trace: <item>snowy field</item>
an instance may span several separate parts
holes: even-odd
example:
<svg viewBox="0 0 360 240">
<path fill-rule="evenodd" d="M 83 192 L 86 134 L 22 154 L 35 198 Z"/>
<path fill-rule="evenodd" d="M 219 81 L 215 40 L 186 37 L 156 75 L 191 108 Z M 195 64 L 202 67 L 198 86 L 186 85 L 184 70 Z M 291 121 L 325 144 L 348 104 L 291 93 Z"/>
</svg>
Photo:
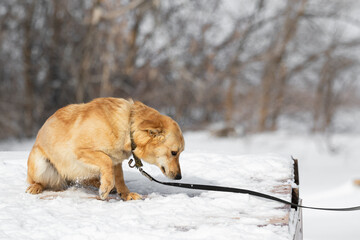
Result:
<svg viewBox="0 0 360 240">
<path fill-rule="evenodd" d="M 143 201 L 124 202 L 114 199 L 107 202 L 92 199 L 98 193 L 93 189 L 87 189 L 75 186 L 53 198 L 50 191 L 37 196 L 25 194 L 26 185 L 26 158 L 33 142 L 6 141 L 0 144 L 0 239 L 122 239 L 128 237 L 137 239 L 289 239 L 287 227 L 267 224 L 269 218 L 283 215 L 282 204 L 240 194 L 201 192 L 170 188 L 149 182 L 136 171 L 125 166 L 125 179 L 130 189 L 147 196 Z M 275 133 L 253 135 L 243 138 L 215 138 L 204 132 L 185 134 L 186 147 L 181 159 L 183 182 L 207 183 L 252 189 L 268 193 L 270 187 L 276 182 L 289 177 L 290 160 L 291 155 L 299 159 L 300 175 L 300 194 L 304 205 L 331 207 L 346 207 L 360 204 L 360 188 L 353 185 L 353 179 L 360 178 L 360 140 L 359 135 L 349 133 L 333 135 L 329 138 L 304 133 L 295 135 L 280 131 Z M 303 209 L 304 240 L 339 239 L 355 240 L 360 238 L 360 229 L 358 225 L 360 212 L 351 212 L 343 213 L 314 211 Z M 164 181 L 165 179 L 156 167 L 145 165 L 145 170 Z M 278 194 L 275 195 L 289 200 L 289 196 Z"/>
</svg>

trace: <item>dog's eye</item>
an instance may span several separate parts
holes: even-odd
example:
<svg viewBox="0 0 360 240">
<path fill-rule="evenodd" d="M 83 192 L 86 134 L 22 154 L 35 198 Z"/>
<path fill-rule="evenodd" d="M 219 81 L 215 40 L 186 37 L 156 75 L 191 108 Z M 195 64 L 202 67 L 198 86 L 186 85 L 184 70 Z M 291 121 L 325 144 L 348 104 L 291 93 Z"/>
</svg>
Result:
<svg viewBox="0 0 360 240">
<path fill-rule="evenodd" d="M 178 152 L 176 151 L 171 151 L 172 156 L 176 156 Z"/>
</svg>

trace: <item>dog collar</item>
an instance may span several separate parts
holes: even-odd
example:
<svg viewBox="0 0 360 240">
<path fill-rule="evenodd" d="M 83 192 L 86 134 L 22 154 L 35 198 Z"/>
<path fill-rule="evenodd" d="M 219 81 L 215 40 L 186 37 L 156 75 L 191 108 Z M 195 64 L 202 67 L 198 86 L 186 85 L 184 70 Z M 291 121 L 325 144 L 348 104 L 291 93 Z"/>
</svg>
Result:
<svg viewBox="0 0 360 240">
<path fill-rule="evenodd" d="M 137 147 L 135 142 L 134 141 L 132 132 L 130 131 L 131 147 L 131 152 L 135 161 L 134 165 L 131 165 L 131 164 L 133 161 L 133 159 L 130 159 L 129 164 L 128 162 L 129 166 L 129 167 L 134 168 L 134 167 L 139 168 L 141 168 L 143 165 L 139 157 L 137 157 L 135 153 L 134 152 L 134 151 L 136 148 Z"/>
</svg>

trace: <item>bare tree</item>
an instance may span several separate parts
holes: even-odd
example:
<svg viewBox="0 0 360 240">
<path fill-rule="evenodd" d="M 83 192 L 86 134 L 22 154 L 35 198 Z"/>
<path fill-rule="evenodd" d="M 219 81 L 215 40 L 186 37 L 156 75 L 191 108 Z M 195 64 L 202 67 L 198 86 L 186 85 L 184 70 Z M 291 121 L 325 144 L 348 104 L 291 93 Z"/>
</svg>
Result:
<svg viewBox="0 0 360 240">
<path fill-rule="evenodd" d="M 284 62 L 284 60 L 288 45 L 295 35 L 297 27 L 301 18 L 303 17 L 305 10 L 307 0 L 298 1 L 294 0 L 288 0 L 284 15 L 285 16 L 282 29 L 272 41 L 267 50 L 265 64 L 261 84 L 262 89 L 261 98 L 261 102 L 259 116 L 258 131 L 273 130 L 277 124 L 274 121 L 276 117 L 271 118 L 271 116 L 279 110 L 283 97 L 284 90 L 287 78 L 286 75 L 287 68 Z M 277 110 L 273 111 L 275 107 Z"/>
<path fill-rule="evenodd" d="M 1 138 L 12 136 L 32 136 L 46 119 L 58 108 L 73 102 L 83 102 L 101 96 L 132 97 L 142 101 L 172 116 L 182 124 L 192 128 L 204 127 L 209 123 L 220 121 L 224 123 L 223 135 L 233 134 L 237 126 L 242 127 L 244 132 L 277 130 L 281 117 L 296 115 L 313 115 L 308 124 L 315 131 L 324 131 L 331 126 L 336 113 L 347 103 L 344 97 L 350 83 L 357 81 L 359 41 L 357 35 L 353 38 L 338 33 L 335 41 L 331 40 L 334 35 L 334 28 L 346 28 L 349 24 L 353 27 L 358 25 L 355 19 L 343 14 L 350 6 L 349 2 L 306 0 L 270 1 L 258 0 L 242 5 L 238 2 L 216 1 L 126 0 L 122 1 L 106 0 L 75 1 L 37 0 L 17 1 L 3 0 L 0 4 L 0 70 L 0 110 L 8 114 L 0 116 Z"/>
<path fill-rule="evenodd" d="M 334 86 L 341 81 L 347 81 L 341 78 L 342 73 L 356 64 L 356 60 L 350 58 L 346 56 L 339 55 L 335 54 L 336 44 L 332 44 L 329 48 L 325 53 L 325 58 L 322 66 L 319 73 L 319 80 L 316 87 L 314 106 L 313 121 L 313 131 L 319 131 L 323 132 L 331 126 L 335 114 L 338 109 L 338 107 L 341 103 L 341 97 Z"/>
</svg>

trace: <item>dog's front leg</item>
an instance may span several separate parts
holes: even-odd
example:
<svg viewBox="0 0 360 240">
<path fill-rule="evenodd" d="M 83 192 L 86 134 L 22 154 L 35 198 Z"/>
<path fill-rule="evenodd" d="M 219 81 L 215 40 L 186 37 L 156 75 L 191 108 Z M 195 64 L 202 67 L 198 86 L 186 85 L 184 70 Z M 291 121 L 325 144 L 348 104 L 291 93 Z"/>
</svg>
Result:
<svg viewBox="0 0 360 240">
<path fill-rule="evenodd" d="M 122 165 L 121 163 L 114 166 L 115 180 L 115 186 L 117 191 L 121 198 L 122 199 L 125 201 L 131 200 L 135 200 L 142 199 L 142 196 L 136 193 L 132 192 L 130 192 L 128 188 L 125 184 L 123 173 Z"/>
<path fill-rule="evenodd" d="M 99 190 L 99 194 L 101 199 L 103 200 L 107 199 L 108 196 L 110 192 L 113 188 L 115 184 L 114 175 L 114 170 L 113 163 L 110 157 L 104 153 L 100 151 L 84 150 L 79 150 L 77 153 L 79 160 L 83 161 L 84 163 L 94 165 L 99 167 L 100 173 L 101 174 L 100 181 L 101 182 Z"/>
</svg>

